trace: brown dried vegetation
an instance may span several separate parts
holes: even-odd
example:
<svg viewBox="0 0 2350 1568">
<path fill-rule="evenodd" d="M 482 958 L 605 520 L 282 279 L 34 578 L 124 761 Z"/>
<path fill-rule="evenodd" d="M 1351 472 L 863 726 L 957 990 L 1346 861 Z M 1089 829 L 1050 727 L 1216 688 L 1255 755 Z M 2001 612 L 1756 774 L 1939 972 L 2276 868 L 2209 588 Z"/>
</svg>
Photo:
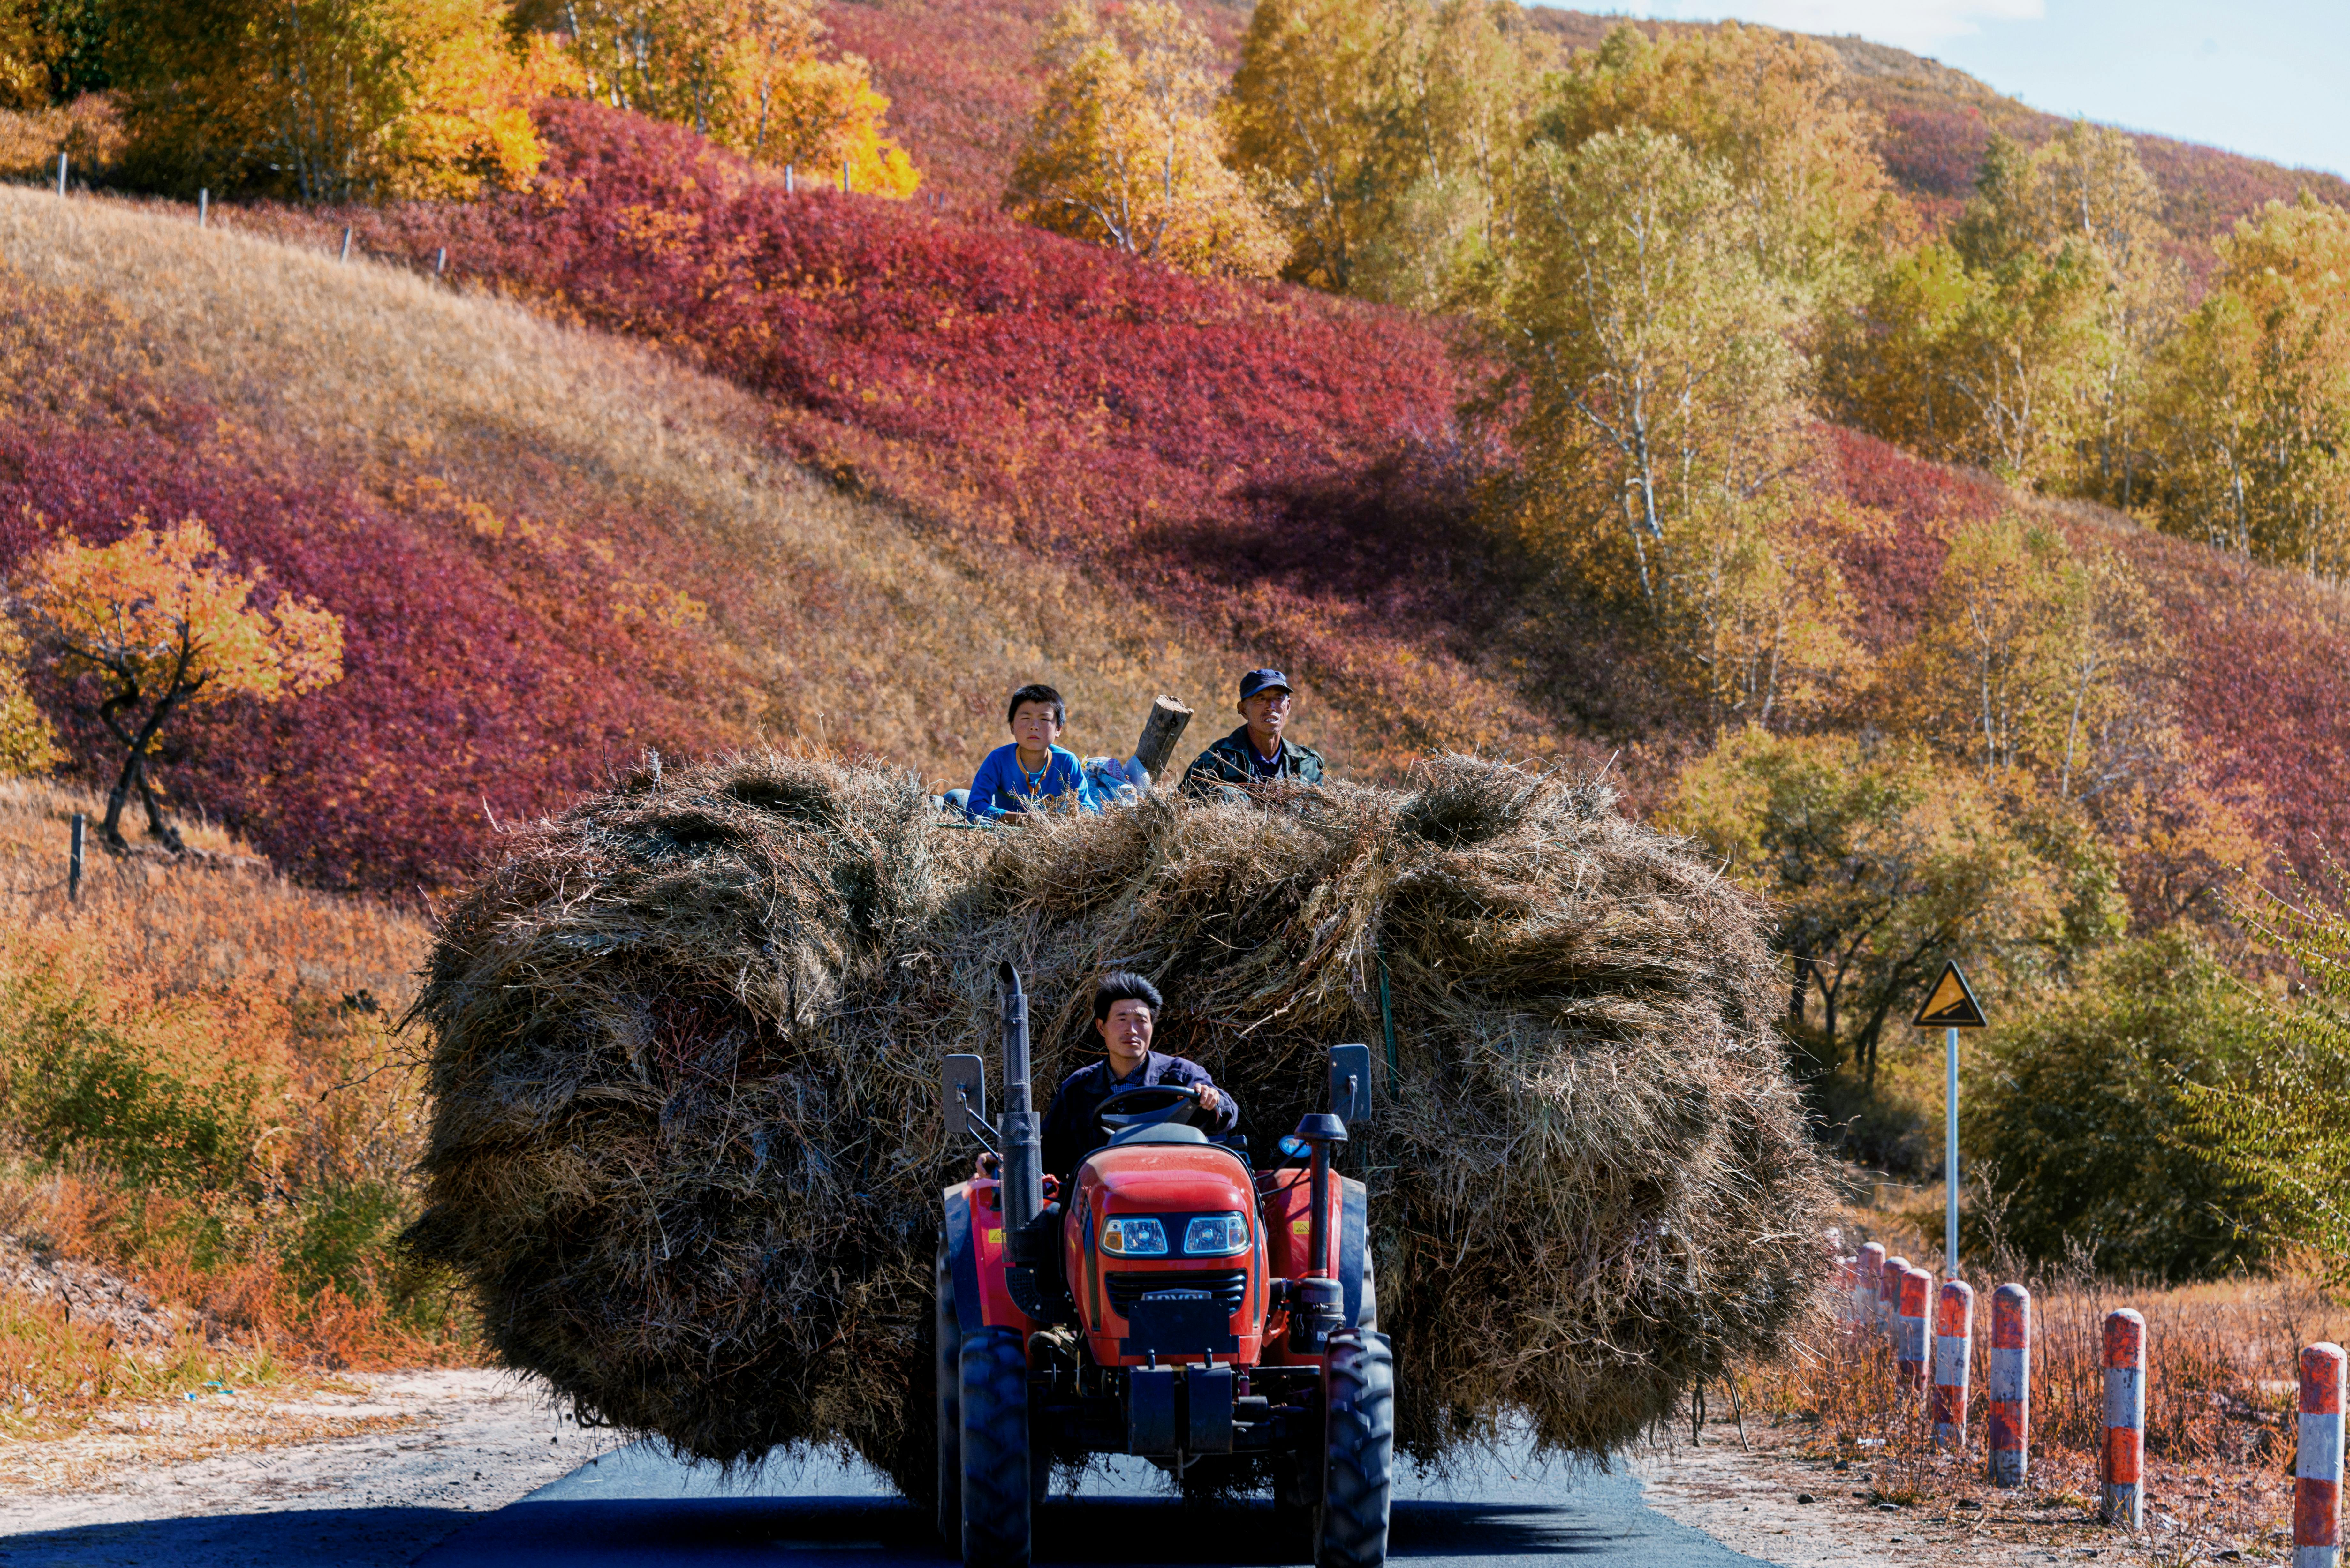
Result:
<svg viewBox="0 0 2350 1568">
<path fill-rule="evenodd" d="M 1776 1353 L 1805 1314 L 1817 1282 L 1820 1172 L 1768 1026 L 1775 999 L 1756 906 L 1667 839 L 1622 818 L 1608 787 L 1455 756 L 1420 764 L 1409 792 L 1337 786 L 1205 805 L 1173 800 L 989 832 L 941 825 L 904 772 L 758 753 L 661 775 L 652 769 L 508 839 L 510 856 L 444 923 L 419 1012 L 436 1034 L 427 1211 L 411 1239 L 477 1288 L 486 1332 L 509 1364 L 543 1374 L 587 1414 L 730 1462 L 796 1442 L 850 1444 L 918 1495 L 930 1489 L 928 1300 L 939 1191 L 969 1158 L 943 1142 L 934 1081 L 944 1053 L 991 1047 L 993 963 L 1010 957 L 1027 975 L 1043 1091 L 1079 1062 L 1095 974 L 1125 966 L 1154 975 L 1171 998 L 1158 1044 L 1201 1061 L 1240 1096 L 1260 1146 L 1289 1129 L 1336 1041 L 1380 1038 L 1380 968 L 1389 979 L 1399 1069 L 1346 1158 L 1371 1183 L 1383 1324 L 1397 1342 L 1405 1449 L 1432 1459 L 1517 1413 L 1554 1449 L 1607 1450 L 1663 1414 L 1695 1377 Z"/>
</svg>

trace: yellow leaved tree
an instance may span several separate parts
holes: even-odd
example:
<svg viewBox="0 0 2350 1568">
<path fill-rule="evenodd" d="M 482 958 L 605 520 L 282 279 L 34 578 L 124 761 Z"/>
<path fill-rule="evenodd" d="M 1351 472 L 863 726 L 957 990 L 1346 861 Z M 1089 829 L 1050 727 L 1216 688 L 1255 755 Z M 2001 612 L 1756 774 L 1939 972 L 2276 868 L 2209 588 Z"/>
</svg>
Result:
<svg viewBox="0 0 2350 1568">
<path fill-rule="evenodd" d="M 57 746 L 53 728 L 36 706 L 26 686 L 24 666 L 29 649 L 26 639 L 14 622 L 0 617 L 0 776 L 23 777 L 43 774 L 66 756 Z"/>
<path fill-rule="evenodd" d="M 1047 72 L 1044 93 L 1003 202 L 1023 222 L 1196 273 L 1263 277 L 1279 271 L 1288 246 L 1242 177 L 1224 164 L 1225 139 L 1215 114 L 1218 88 L 1211 48 L 1196 26 L 1173 4 L 1147 0 L 1128 8 L 1120 29 L 1106 28 L 1088 0 L 1072 0 L 1049 29 L 1039 57 Z"/>
<path fill-rule="evenodd" d="M 29 619 L 68 675 L 94 678 L 102 693 L 97 714 L 124 752 L 108 801 L 101 836 L 111 848 L 126 847 L 119 821 L 133 787 L 140 794 L 151 835 L 176 853 L 185 846 L 163 815 L 148 768 L 157 736 L 181 710 L 243 696 L 268 703 L 320 689 L 340 679 L 343 642 L 341 620 L 313 600 L 279 593 L 266 608 L 253 602 L 267 574 L 237 572 L 201 520 L 191 518 L 158 531 L 141 516 L 126 538 L 99 547 L 67 536 L 29 562 L 19 590 Z"/>
<path fill-rule="evenodd" d="M 522 10 L 525 23 L 551 27 L 565 41 L 578 71 L 573 88 L 590 99 L 679 124 L 771 166 L 792 166 L 830 181 L 845 171 L 851 190 L 900 200 L 915 193 L 921 177 L 885 128 L 889 100 L 872 87 L 869 65 L 857 55 L 826 53 L 827 27 L 808 0 L 533 0 Z"/>
<path fill-rule="evenodd" d="M 557 49 L 509 37 L 507 6 L 495 0 L 124 0 L 114 19 L 112 65 L 129 140 L 124 167 L 135 182 L 164 189 L 267 190 L 311 202 L 470 197 L 490 183 L 515 183 L 534 173 L 544 158 L 528 106 L 560 85 L 567 67 Z"/>
</svg>

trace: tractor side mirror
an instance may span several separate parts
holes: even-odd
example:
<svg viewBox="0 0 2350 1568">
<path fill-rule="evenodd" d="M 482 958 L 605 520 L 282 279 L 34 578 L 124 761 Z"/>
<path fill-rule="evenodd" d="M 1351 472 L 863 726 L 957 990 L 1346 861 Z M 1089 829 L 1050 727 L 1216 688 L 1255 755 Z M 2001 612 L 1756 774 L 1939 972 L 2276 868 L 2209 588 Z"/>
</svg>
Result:
<svg viewBox="0 0 2350 1568">
<path fill-rule="evenodd" d="M 1368 1119 L 1371 1106 L 1370 1052 L 1367 1044 L 1347 1044 L 1330 1048 L 1328 1104 L 1330 1112 L 1350 1126 Z"/>
<path fill-rule="evenodd" d="M 947 1135 L 951 1143 L 970 1138 L 984 1141 L 987 1119 L 983 1059 L 980 1055 L 960 1054 L 945 1056 L 942 1074 L 942 1102 Z"/>
</svg>

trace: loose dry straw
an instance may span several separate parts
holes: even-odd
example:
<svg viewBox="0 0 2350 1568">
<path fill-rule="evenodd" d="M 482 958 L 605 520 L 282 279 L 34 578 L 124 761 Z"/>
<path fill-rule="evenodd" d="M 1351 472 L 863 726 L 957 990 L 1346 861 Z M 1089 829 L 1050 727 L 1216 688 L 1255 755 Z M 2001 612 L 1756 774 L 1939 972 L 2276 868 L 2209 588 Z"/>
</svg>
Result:
<svg viewBox="0 0 2350 1568">
<path fill-rule="evenodd" d="M 1554 1449 L 1604 1451 L 1664 1417 L 1692 1381 L 1780 1351 L 1824 1304 L 1820 1170 L 1773 1034 L 1776 981 L 1758 909 L 1676 843 L 1623 820 L 1606 787 L 1457 757 L 1422 764 L 1412 791 L 1272 789 L 1239 805 L 1171 801 L 990 833 L 937 829 L 913 781 L 880 768 L 764 753 L 642 777 L 507 839 L 509 857 L 445 922 L 420 1013 L 437 1033 L 428 1212 L 414 1242 L 472 1279 L 497 1347 L 601 1417 L 723 1460 L 752 1459 L 779 1442 L 848 1442 L 921 1493 L 931 1465 L 926 1324 L 939 1188 L 966 1157 L 944 1147 L 934 1087 L 941 1057 L 987 1038 L 990 968 L 1007 956 L 1027 975 L 1043 1085 L 1081 1061 L 1092 980 L 1108 966 L 1141 969 L 1170 996 L 1158 1044 L 1201 1060 L 1241 1099 L 1261 1152 L 1308 1106 L 1329 1044 L 1377 1037 L 1378 960 L 1388 968 L 1401 1068 L 1347 1158 L 1371 1186 L 1382 1326 L 1397 1340 L 1401 1441 L 1431 1459 L 1515 1415 Z"/>
</svg>

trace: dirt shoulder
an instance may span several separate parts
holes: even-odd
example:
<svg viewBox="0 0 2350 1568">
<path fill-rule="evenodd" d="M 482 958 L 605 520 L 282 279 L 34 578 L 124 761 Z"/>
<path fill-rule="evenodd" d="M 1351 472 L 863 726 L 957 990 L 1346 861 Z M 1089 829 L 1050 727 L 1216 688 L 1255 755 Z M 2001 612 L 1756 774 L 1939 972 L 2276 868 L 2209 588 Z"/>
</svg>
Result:
<svg viewBox="0 0 2350 1568">
<path fill-rule="evenodd" d="M 2289 1560 L 2290 1483 L 2267 1476 L 2247 1480 L 2182 1474 L 2149 1487 L 2146 1528 L 2136 1534 L 2106 1528 L 2095 1518 L 2094 1484 L 2085 1476 L 2052 1470 L 2032 1487 L 2008 1491 L 1971 1483 L 1955 1470 L 1931 1498 L 1906 1506 L 1877 1501 L 1865 1463 L 1838 1472 L 1830 1461 L 1804 1457 L 1807 1429 L 1750 1424 L 1746 1449 L 1734 1432 L 1709 1429 L 1704 1446 L 1650 1450 L 1634 1461 L 1649 1503 L 1667 1517 L 1707 1532 L 1734 1551 L 1787 1568 L 1870 1568 L 1905 1564 L 1975 1568 L 2090 1560 L 2121 1566 Z"/>
<path fill-rule="evenodd" d="M 499 1370 L 463 1369 L 340 1376 L 323 1386 L 278 1396 L 258 1393 L 131 1407 L 63 1440 L 0 1442 L 0 1555 L 14 1568 L 29 1564 L 170 1561 L 178 1568 L 262 1560 L 268 1537 L 304 1529 L 332 1548 L 322 1560 L 356 1564 L 404 1564 L 469 1516 L 498 1509 L 617 1445 L 608 1434 L 582 1430 L 561 1420 L 540 1386 Z M 227 1532 L 196 1527 L 234 1519 Z"/>
</svg>

